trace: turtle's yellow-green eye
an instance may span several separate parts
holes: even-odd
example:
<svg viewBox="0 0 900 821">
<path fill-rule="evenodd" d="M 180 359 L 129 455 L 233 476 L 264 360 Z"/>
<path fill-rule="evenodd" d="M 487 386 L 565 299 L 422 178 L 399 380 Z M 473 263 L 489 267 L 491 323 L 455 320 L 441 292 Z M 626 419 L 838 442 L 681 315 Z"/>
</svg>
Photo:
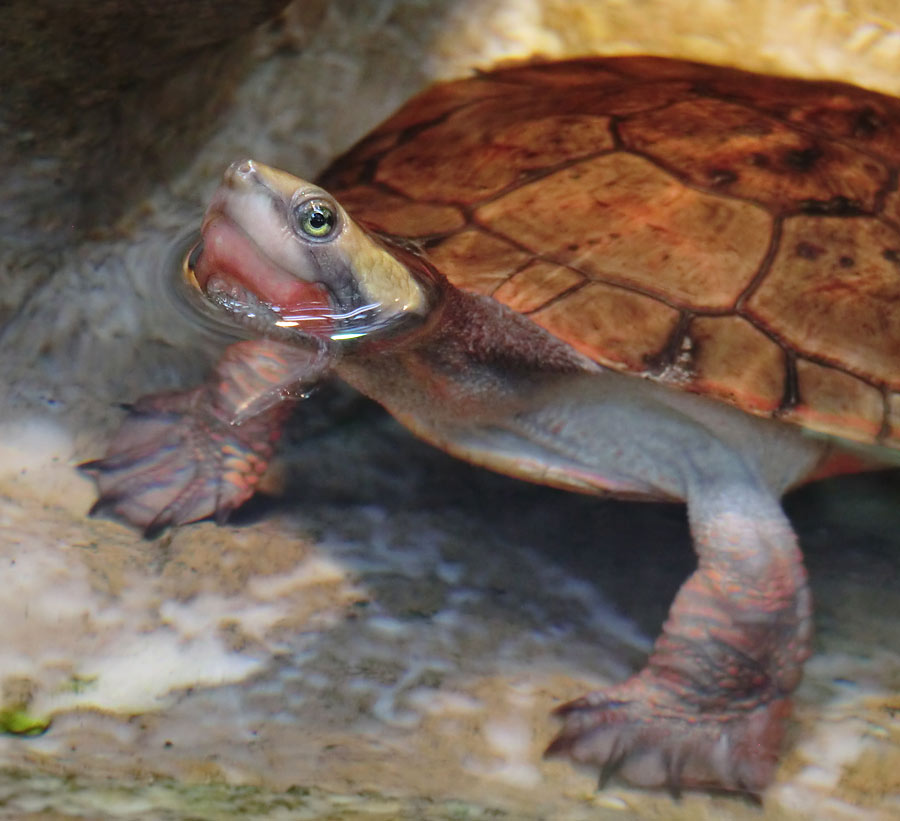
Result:
<svg viewBox="0 0 900 821">
<path fill-rule="evenodd" d="M 296 206 L 297 223 L 302 231 L 311 238 L 322 239 L 330 235 L 336 225 L 336 218 L 333 209 L 326 203 L 320 200 L 310 200 Z"/>
</svg>

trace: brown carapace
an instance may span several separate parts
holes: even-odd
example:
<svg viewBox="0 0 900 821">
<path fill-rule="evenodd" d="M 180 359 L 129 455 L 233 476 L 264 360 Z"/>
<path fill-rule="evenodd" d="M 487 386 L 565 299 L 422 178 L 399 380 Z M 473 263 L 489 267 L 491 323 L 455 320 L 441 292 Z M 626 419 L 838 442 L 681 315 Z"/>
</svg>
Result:
<svg viewBox="0 0 900 821">
<path fill-rule="evenodd" d="M 778 418 L 859 442 L 900 448 L 900 100 L 847 85 L 762 76 L 735 70 L 654 57 L 588 59 L 512 67 L 473 79 L 438 85 L 416 97 L 324 173 L 320 181 L 361 225 L 414 244 L 456 287 L 491 297 L 524 314 L 599 363 L 732 403 L 750 413 Z"/>
</svg>

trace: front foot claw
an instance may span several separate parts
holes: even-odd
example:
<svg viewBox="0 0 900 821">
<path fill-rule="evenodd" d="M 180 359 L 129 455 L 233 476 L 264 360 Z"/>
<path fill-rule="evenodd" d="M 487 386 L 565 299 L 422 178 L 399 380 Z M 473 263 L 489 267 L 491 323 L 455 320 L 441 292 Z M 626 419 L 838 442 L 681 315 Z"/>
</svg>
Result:
<svg viewBox="0 0 900 821">
<path fill-rule="evenodd" d="M 154 538 L 169 526 L 179 525 L 213 516 L 220 522 L 251 496 L 272 452 L 274 439 L 272 414 L 262 414 L 241 425 L 230 425 L 210 411 L 210 402 L 203 387 L 184 393 L 145 397 L 135 405 L 114 438 L 105 457 L 79 466 L 94 477 L 100 496 L 89 515 L 105 515 L 142 528 L 145 538 Z"/>
<path fill-rule="evenodd" d="M 698 712 L 661 687 L 645 672 L 605 692 L 596 692 L 563 705 L 554 712 L 565 720 L 563 728 L 547 749 L 545 756 L 562 756 L 599 767 L 601 789 L 614 772 L 635 786 L 668 788 L 676 797 L 682 788 L 717 789 L 759 795 L 772 780 L 790 703 L 785 696 L 769 702 L 717 712 Z"/>
</svg>

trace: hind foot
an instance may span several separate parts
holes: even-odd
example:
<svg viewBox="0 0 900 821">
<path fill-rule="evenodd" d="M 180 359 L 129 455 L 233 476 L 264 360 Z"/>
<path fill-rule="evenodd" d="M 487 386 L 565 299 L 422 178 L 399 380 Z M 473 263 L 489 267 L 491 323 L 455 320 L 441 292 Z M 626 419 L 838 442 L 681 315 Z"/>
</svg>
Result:
<svg viewBox="0 0 900 821">
<path fill-rule="evenodd" d="M 716 712 L 698 711 L 669 690 L 647 670 L 606 691 L 593 693 L 563 705 L 554 712 L 564 719 L 564 726 L 546 751 L 546 756 L 564 756 L 578 762 L 594 765 L 600 770 L 600 787 L 615 773 L 634 786 L 668 789 L 677 796 L 682 788 L 718 789 L 759 795 L 772 780 L 790 706 L 789 699 L 784 697 L 765 703 L 742 705 Z"/>
</svg>

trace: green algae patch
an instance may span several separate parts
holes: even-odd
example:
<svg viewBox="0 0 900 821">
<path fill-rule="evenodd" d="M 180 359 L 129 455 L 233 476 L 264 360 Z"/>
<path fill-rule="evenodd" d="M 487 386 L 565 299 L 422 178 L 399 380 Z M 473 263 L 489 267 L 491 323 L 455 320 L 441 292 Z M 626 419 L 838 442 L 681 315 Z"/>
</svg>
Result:
<svg viewBox="0 0 900 821">
<path fill-rule="evenodd" d="M 6 709 L 0 711 L 0 732 L 10 735 L 33 737 L 41 735 L 50 727 L 51 721 L 50 717 L 37 716 L 30 714 L 24 709 Z"/>
</svg>

